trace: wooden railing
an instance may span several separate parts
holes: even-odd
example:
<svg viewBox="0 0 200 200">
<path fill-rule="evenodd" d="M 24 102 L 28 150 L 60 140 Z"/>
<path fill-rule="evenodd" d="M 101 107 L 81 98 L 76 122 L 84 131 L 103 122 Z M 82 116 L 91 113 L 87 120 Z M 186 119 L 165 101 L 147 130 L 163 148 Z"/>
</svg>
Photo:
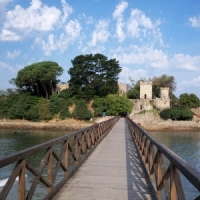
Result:
<svg viewBox="0 0 200 200">
<path fill-rule="evenodd" d="M 93 125 L 89 127 L 72 133 L 58 138 L 32 147 L 18 152 L 0 159 L 0 169 L 2 170 L 3 167 L 14 166 L 12 171 L 5 185 L 1 191 L 0 196 L 0 200 L 6 199 L 16 179 L 19 178 L 18 185 L 18 196 L 12 197 L 15 199 L 19 199 L 21 200 L 34 198 L 34 194 L 36 190 L 42 183 L 44 188 L 46 186 L 46 193 L 44 197 L 39 197 L 39 199 L 51 199 L 60 189 L 75 172 L 78 168 L 90 154 L 96 146 L 109 131 L 119 119 L 119 117 L 116 117 L 101 123 Z M 29 163 L 30 157 L 35 155 L 37 156 L 42 153 L 38 167 L 33 167 L 31 163 Z M 32 175 L 33 179 L 28 183 L 30 188 L 27 188 L 27 179 L 26 175 L 27 171 Z M 60 171 L 62 171 L 62 176 L 61 180 L 57 179 L 58 171 L 60 175 Z"/>
<path fill-rule="evenodd" d="M 200 173 L 179 156 L 171 150 L 156 140 L 149 134 L 143 129 L 129 118 L 127 118 L 128 124 L 142 161 L 143 161 L 143 165 L 146 169 L 147 176 L 148 176 L 151 182 L 158 199 L 162 199 L 162 192 L 164 192 L 165 199 L 171 200 L 175 200 L 177 199 L 182 200 L 186 199 L 184 192 L 188 188 L 183 188 L 181 179 L 179 173 L 183 175 L 198 191 L 200 191 Z M 200 200 L 199 192 L 198 193 L 196 197 L 195 195 L 195 200 Z M 190 196 L 189 199 L 193 199 Z"/>
</svg>

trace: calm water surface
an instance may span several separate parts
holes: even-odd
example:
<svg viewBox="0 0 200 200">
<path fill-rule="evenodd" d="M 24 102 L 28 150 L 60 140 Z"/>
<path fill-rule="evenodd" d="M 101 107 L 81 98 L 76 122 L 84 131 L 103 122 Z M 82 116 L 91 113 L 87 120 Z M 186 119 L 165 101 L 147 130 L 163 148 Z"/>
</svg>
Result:
<svg viewBox="0 0 200 200">
<path fill-rule="evenodd" d="M 152 136 L 175 152 L 189 163 L 200 172 L 200 132 L 149 132 Z M 55 138 L 69 133 L 69 131 L 29 131 L 25 134 L 20 135 L 18 134 L 13 134 L 13 131 L 7 130 L 0 130 L 0 157 L 4 156 L 32 146 L 36 145 Z M 186 181 L 182 175 L 181 178 L 183 181 L 183 186 L 185 190 L 186 198 L 190 200 L 195 198 L 200 194 L 187 180 Z M 8 167 L 0 168 L 0 192 L 5 181 L 9 176 L 12 166 Z M 33 199 L 42 199 L 42 194 L 46 193 L 46 190 L 41 183 L 41 187 L 36 191 L 36 194 Z M 12 192 L 7 199 L 15 199 L 17 191 L 17 180 L 13 187 Z M 32 157 L 29 162 L 33 162 L 33 165 L 38 165 L 39 162 L 36 157 Z M 33 178 L 30 172 L 27 171 L 27 179 Z M 63 174 L 59 175 L 62 176 Z M 28 185 L 27 188 L 28 191 Z"/>
<path fill-rule="evenodd" d="M 172 150 L 181 157 L 185 160 L 191 165 L 198 171 L 200 172 L 200 132 L 154 132 L 150 131 L 149 133 L 160 142 Z M 194 199 L 200 194 L 182 175 L 181 177 L 183 186 L 186 197 L 186 199 L 191 200 L 189 199 Z"/>
<path fill-rule="evenodd" d="M 14 134 L 13 131 L 9 130 L 0 130 L 0 157 L 2 157 L 19 151 L 27 148 L 47 141 L 70 133 L 72 131 L 34 131 L 27 131 L 26 134 Z M 14 163 L 10 165 L 0 169 L 0 191 L 1 191 L 14 167 Z M 28 158 L 28 162 L 37 169 L 39 165 L 40 161 L 40 158 L 45 154 L 42 151 L 41 155 L 36 155 L 29 157 Z M 39 188 L 38 186 L 33 199 L 40 200 L 47 192 L 45 187 L 41 184 L 39 184 L 40 186 Z M 16 198 L 18 187 L 18 181 L 16 180 L 7 199 L 10 200 L 19 199 L 17 198 Z M 27 191 L 30 187 L 31 183 L 32 182 L 34 178 L 32 174 L 27 170 L 26 171 L 26 177 L 28 181 L 27 184 Z M 59 177 L 63 176 L 63 173 L 58 174 Z M 60 147 L 55 147 L 58 148 Z"/>
</svg>

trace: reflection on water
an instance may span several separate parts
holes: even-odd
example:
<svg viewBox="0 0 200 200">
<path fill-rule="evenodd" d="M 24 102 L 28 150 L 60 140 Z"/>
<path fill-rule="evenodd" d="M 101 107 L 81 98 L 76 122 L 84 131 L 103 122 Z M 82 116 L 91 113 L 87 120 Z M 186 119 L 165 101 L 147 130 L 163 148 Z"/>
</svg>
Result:
<svg viewBox="0 0 200 200">
<path fill-rule="evenodd" d="M 160 142 L 167 146 L 169 148 L 185 160 L 191 165 L 198 171 L 200 172 L 200 132 L 157 132 L 149 131 L 150 134 Z M 200 195 L 200 194 L 182 175 L 181 177 L 183 186 L 186 197 L 186 199 L 193 199 L 199 195 Z"/>
<path fill-rule="evenodd" d="M 70 133 L 70 131 L 51 131 L 35 130 L 27 131 L 26 134 L 14 134 L 14 132 L 10 130 L 0 130 L 0 157 L 10 154 L 29 147 L 36 145 L 55 138 L 66 134 Z"/>
<path fill-rule="evenodd" d="M 27 148 L 47 141 L 70 133 L 71 131 L 38 131 L 29 131 L 28 130 L 26 134 L 19 134 L 21 133 L 14 134 L 14 132 L 10 130 L 0 130 L 0 157 L 3 157 L 12 153 L 14 153 Z M 10 175 L 10 174 L 13 169 L 15 164 L 14 163 L 10 165 L 0 169 L 0 191 L 1 191 L 7 180 Z M 33 167 L 38 168 L 41 158 L 44 154 L 45 153 L 41 151 L 37 154 L 33 154 L 35 155 L 27 157 L 27 161 L 29 164 L 30 162 Z M 46 189 L 43 184 L 39 183 L 33 199 L 42 199 L 47 192 Z M 16 178 L 16 180 L 7 199 L 14 200 L 18 191 L 18 181 Z M 34 179 L 34 176 L 27 169 L 26 171 L 26 179 L 27 177 L 26 190 L 28 191 Z M 58 178 L 59 180 L 59 176 L 63 178 L 63 173 L 58 173 Z M 57 151 L 60 147 L 55 146 L 55 151 Z M 43 175 L 45 176 L 47 175 L 44 175 L 47 170 L 48 169 L 44 169 Z"/>
<path fill-rule="evenodd" d="M 200 132 L 151 132 L 150 133 L 152 136 L 175 152 L 189 163 L 200 172 Z M 36 145 L 55 138 L 69 133 L 69 131 L 30 131 L 25 134 L 14 134 L 13 131 L 7 130 L 0 130 L 0 157 L 4 156 L 32 146 Z M 183 185 L 184 191 L 186 195 L 186 199 L 193 199 L 200 194 L 189 182 L 182 177 L 183 181 Z M 0 169 L 0 192 L 2 189 L 3 184 L 9 176 L 14 165 L 10 165 Z M 47 193 L 46 188 L 41 184 L 40 184 L 33 199 L 41 199 Z M 16 180 L 11 193 L 7 199 L 15 199 L 17 192 L 17 186 L 18 181 Z M 27 185 L 27 191 L 28 191 L 33 180 L 33 175 L 26 169 L 26 175 L 28 180 Z M 28 158 L 28 162 L 32 163 L 33 165 L 38 166 L 40 161 L 39 157 L 33 156 Z M 63 172 L 58 172 L 58 178 L 63 176 Z"/>
</svg>

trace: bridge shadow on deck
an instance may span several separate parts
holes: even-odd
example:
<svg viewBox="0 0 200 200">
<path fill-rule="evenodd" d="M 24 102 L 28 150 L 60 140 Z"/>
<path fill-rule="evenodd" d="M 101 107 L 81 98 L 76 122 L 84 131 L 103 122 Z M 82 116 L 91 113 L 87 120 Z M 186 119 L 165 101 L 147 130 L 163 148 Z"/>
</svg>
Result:
<svg viewBox="0 0 200 200">
<path fill-rule="evenodd" d="M 151 189 L 150 184 L 147 178 L 142 165 L 141 166 L 141 161 L 134 143 L 126 121 L 124 118 L 125 127 L 126 155 L 126 162 L 127 174 L 128 200 L 133 200 L 137 199 L 144 200 L 155 199 L 155 197 L 152 192 Z"/>
</svg>

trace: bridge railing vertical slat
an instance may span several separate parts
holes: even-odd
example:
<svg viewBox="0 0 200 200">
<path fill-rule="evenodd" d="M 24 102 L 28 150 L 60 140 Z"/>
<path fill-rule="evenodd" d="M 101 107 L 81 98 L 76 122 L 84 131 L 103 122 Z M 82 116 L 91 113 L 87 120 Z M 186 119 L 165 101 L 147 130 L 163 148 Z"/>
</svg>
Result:
<svg viewBox="0 0 200 200">
<path fill-rule="evenodd" d="M 182 185 L 181 179 L 179 173 L 186 177 L 191 184 L 200 192 L 200 172 L 199 172 L 191 166 L 185 161 L 172 151 L 162 144 L 161 144 L 156 140 L 149 134 L 140 126 L 127 117 L 127 121 L 132 135 L 135 142 L 137 146 L 138 151 L 145 167 L 146 167 L 146 171 L 154 189 L 158 199 L 162 199 L 162 192 L 164 189 L 166 199 L 177 200 L 175 199 L 184 200 L 185 198 L 184 189 Z M 169 164 L 167 169 L 165 165 L 168 165 L 164 162 L 165 158 Z M 200 197 L 199 195 L 196 199 Z"/>
<path fill-rule="evenodd" d="M 115 117 L 108 120 L 91 126 L 55 139 L 43 143 L 18 152 L 7 156 L 0 159 L 0 168 L 11 165 L 17 163 L 15 167 L 11 172 L 10 176 L 4 187 L 2 189 L 0 193 L 0 199 L 6 199 L 17 177 L 19 177 L 19 186 L 18 195 L 20 200 L 25 199 L 31 199 L 34 197 L 36 190 L 39 185 L 38 183 L 42 183 L 46 188 L 46 194 L 41 198 L 46 199 L 51 199 L 60 189 L 67 181 L 76 171 L 88 157 L 98 144 L 110 130 L 119 119 L 121 117 Z M 40 161 L 39 167 L 32 166 L 31 163 L 26 162 L 28 161 L 30 156 L 37 155 L 42 153 L 45 151 L 44 155 Z M 26 174 L 26 170 L 30 172 L 33 176 L 33 180 L 29 189 L 26 194 L 26 185 L 27 181 Z M 57 177 L 59 170 L 63 170 L 63 176 L 59 181 Z M 47 172 L 43 170 L 47 168 Z M 61 150 L 57 147 L 59 146 Z"/>
</svg>

